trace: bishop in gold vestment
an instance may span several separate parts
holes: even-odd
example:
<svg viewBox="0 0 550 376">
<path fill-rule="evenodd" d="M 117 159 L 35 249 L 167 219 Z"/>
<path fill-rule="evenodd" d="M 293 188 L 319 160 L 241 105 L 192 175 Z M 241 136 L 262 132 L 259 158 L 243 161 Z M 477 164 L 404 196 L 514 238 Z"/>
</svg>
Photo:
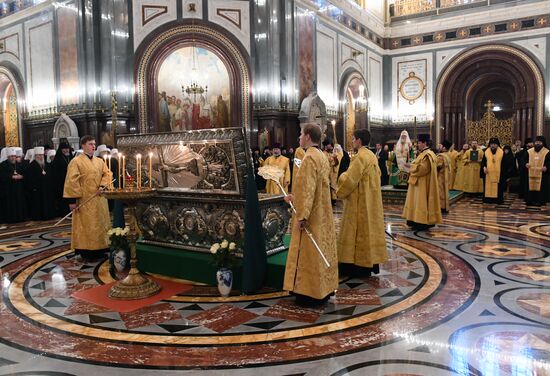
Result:
<svg viewBox="0 0 550 376">
<path fill-rule="evenodd" d="M 481 164 L 483 157 L 483 151 L 478 148 L 476 141 L 472 141 L 471 149 L 465 152 L 462 157 L 462 163 L 464 163 L 463 181 L 462 190 L 467 193 L 479 193 L 483 192 L 483 180 L 480 174 Z"/>
<path fill-rule="evenodd" d="M 550 200 L 549 194 L 550 188 L 550 170 L 550 152 L 545 146 L 545 138 L 542 136 L 537 136 L 534 145 L 534 147 L 528 150 L 528 162 L 525 167 L 528 171 L 528 190 L 526 198 L 526 203 L 529 205 L 534 205 L 539 206 L 543 205 Z"/>
<path fill-rule="evenodd" d="M 442 222 L 437 175 L 437 156 L 428 148 L 429 135 L 422 134 L 418 136 L 418 146 L 420 153 L 411 164 L 408 185 L 408 189 L 404 208 L 402 216 L 407 220 L 407 224 L 416 229 L 426 229 Z"/>
<path fill-rule="evenodd" d="M 292 192 L 294 189 L 295 184 L 296 180 L 296 176 L 299 170 L 299 166 L 305 154 L 305 150 L 303 148 L 299 147 L 295 150 L 293 162 L 294 164 L 292 171 L 291 190 Z"/>
<path fill-rule="evenodd" d="M 441 146 L 440 152 L 437 157 L 438 184 L 440 205 L 442 212 L 446 213 L 450 210 L 449 195 L 451 176 L 451 168 L 452 164 L 451 160 L 452 158 L 447 150 L 450 148 L 451 144 L 449 141 L 445 140 Z"/>
<path fill-rule="evenodd" d="M 460 191 L 463 191 L 464 179 L 465 167 L 465 163 L 463 159 L 464 154 L 469 150 L 469 144 L 464 144 L 462 150 L 458 154 L 456 158 L 456 173 L 454 182 L 451 188 L 452 189 Z"/>
<path fill-rule="evenodd" d="M 383 208 L 380 179 L 381 174 L 377 157 L 366 147 L 362 144 L 368 145 L 369 136 L 366 129 L 355 130 L 352 140 L 356 154 L 347 171 L 342 174 L 338 180 L 337 197 L 344 200 L 344 205 L 340 231 L 337 244 L 338 250 L 338 259 L 340 263 L 351 264 L 364 268 L 370 273 L 371 269 L 376 272 L 379 264 L 384 263 L 388 258 L 386 246 Z"/>
<path fill-rule="evenodd" d="M 267 158 L 262 165 L 265 166 L 269 165 L 277 167 L 284 171 L 284 175 L 281 177 L 280 182 L 281 186 L 286 190 L 284 191 L 288 193 L 288 188 L 290 184 L 290 172 L 289 159 L 281 155 L 280 145 L 276 144 L 273 148 L 273 155 Z M 275 181 L 268 180 L 266 186 L 266 193 L 269 194 L 278 195 L 283 194 Z"/>
<path fill-rule="evenodd" d="M 69 163 L 64 188 L 63 198 L 76 199 L 76 206 L 86 202 L 82 207 L 73 212 L 72 219 L 71 247 L 77 253 L 90 257 L 90 251 L 103 252 L 109 247 L 107 231 L 111 228 L 107 199 L 97 194 L 100 187 L 108 187 L 111 181 L 112 174 L 104 160 L 100 158 L 91 156 L 84 153 L 75 158 Z"/>
<path fill-rule="evenodd" d="M 503 203 L 503 198 L 505 183 L 505 179 L 502 178 L 502 162 L 504 153 L 500 146 L 499 140 L 496 138 L 491 138 L 489 142 L 489 147 L 485 150 L 481 166 L 481 175 L 484 179 L 484 197 L 483 201 L 489 203 Z"/>
<path fill-rule="evenodd" d="M 458 166 L 458 160 L 459 152 L 455 149 L 453 145 L 452 144 L 449 150 L 448 148 L 448 154 L 450 158 L 450 172 L 449 189 L 453 189 L 454 183 L 456 179 L 456 177 Z"/>
<path fill-rule="evenodd" d="M 283 288 L 296 294 L 319 300 L 327 299 L 338 287 L 338 272 L 336 243 L 329 182 L 330 178 L 330 167 L 326 158 L 316 145 L 320 142 L 321 131 L 318 125 L 314 124 L 303 125 L 300 146 L 307 149 L 297 174 L 291 199 L 296 209 L 293 221 L 289 251 L 287 257 Z M 312 234 L 331 266 L 327 267 L 311 241 L 302 226 L 306 226 Z M 312 132 L 314 137 L 312 141 L 308 132 Z"/>
</svg>

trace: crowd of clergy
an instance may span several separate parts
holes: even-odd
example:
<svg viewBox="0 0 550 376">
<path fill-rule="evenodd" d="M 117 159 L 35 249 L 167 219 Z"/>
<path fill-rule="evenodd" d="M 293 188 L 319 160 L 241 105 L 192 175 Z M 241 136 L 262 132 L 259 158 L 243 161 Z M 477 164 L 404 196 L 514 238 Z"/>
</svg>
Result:
<svg viewBox="0 0 550 376">
<path fill-rule="evenodd" d="M 74 150 L 69 143 L 62 141 L 56 150 L 47 146 L 39 146 L 29 149 L 24 153 L 21 147 L 6 147 L 1 150 L 0 163 L 0 223 L 16 223 L 30 220 L 37 221 L 46 220 L 64 216 L 70 212 L 71 199 L 63 198 L 65 181 L 69 164 L 75 157 L 82 153 L 82 150 Z M 112 152 L 104 145 L 100 145 L 95 155 L 100 156 Z M 112 151 L 116 154 L 116 149 Z"/>
</svg>

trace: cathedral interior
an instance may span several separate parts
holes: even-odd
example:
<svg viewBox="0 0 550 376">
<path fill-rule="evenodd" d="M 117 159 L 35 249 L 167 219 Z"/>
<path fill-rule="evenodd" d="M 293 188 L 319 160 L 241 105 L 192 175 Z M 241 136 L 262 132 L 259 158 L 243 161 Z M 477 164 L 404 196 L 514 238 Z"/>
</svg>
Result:
<svg viewBox="0 0 550 376">
<path fill-rule="evenodd" d="M 506 145 L 538 136 L 550 138 L 550 0 L 6 0 L 0 2 L 0 147 L 58 146 L 65 141 L 76 150 L 83 135 L 137 157 L 127 162 L 131 174 L 144 172 L 150 184 L 163 187 L 157 197 L 136 197 L 126 218 L 141 229 L 138 244 L 139 268 L 155 278 L 166 277 L 162 298 L 144 305 L 120 304 L 110 307 L 77 298 L 87 289 L 109 285 L 124 277 L 105 259 L 81 262 L 70 247 L 71 223 L 52 220 L 0 225 L 0 375 L 173 375 L 177 374 L 252 375 L 550 375 L 550 246 L 550 204 L 529 207 L 512 189 L 502 203 L 486 204 L 480 196 L 452 192 L 450 209 L 439 226 L 426 230 L 411 230 L 401 215 L 404 197 L 398 192 L 383 192 L 388 261 L 380 265 L 380 273 L 367 277 L 340 276 L 337 293 L 321 308 L 303 308 L 281 286 L 284 250 L 288 248 L 290 214 L 282 198 L 260 194 L 259 203 L 270 274 L 265 286 L 249 294 L 239 290 L 241 274 L 236 273 L 236 288 L 224 298 L 211 283 L 215 269 L 205 265 L 210 245 L 218 239 L 245 236 L 246 177 L 251 149 L 279 144 L 296 149 L 302 124 L 317 123 L 325 136 L 352 153 L 355 129 L 369 129 L 372 144 L 395 144 L 406 129 L 414 142 L 419 134 L 428 134 L 435 145 L 447 140 L 458 148 L 476 138 L 480 145 L 496 136 Z M 342 205 L 334 205 L 336 233 L 342 223 Z M 177 291 L 180 281 L 188 287 Z"/>
</svg>

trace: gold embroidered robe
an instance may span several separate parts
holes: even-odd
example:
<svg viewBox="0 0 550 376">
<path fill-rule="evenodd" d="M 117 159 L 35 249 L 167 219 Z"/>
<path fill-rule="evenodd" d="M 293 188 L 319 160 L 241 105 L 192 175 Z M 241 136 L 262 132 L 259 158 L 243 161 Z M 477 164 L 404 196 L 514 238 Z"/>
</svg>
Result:
<svg viewBox="0 0 550 376">
<path fill-rule="evenodd" d="M 304 148 L 298 147 L 295 151 L 294 156 L 295 161 L 296 159 L 300 160 L 300 164 L 305 155 L 305 151 Z M 296 164 L 297 163 L 293 162 L 294 164 L 292 171 L 292 184 L 291 189 L 293 192 L 296 180 L 296 176 L 298 172 L 299 168 Z"/>
<path fill-rule="evenodd" d="M 463 191 L 465 166 L 465 163 L 462 158 L 465 153 L 465 151 L 460 151 L 462 152 L 459 152 L 456 158 L 456 170 L 455 179 L 452 187 L 450 188 L 456 190 Z"/>
<path fill-rule="evenodd" d="M 380 178 L 381 173 L 376 156 L 368 148 L 362 147 L 357 153 L 348 170 L 341 175 L 338 181 L 337 198 L 343 199 L 344 205 L 340 231 L 337 244 L 338 252 L 338 261 L 342 263 L 351 263 L 363 267 L 371 267 L 375 264 L 383 264 L 388 258 L 385 237 L 385 230 Z"/>
<path fill-rule="evenodd" d="M 278 167 L 284 171 L 284 175 L 280 179 L 280 183 L 288 194 L 288 187 L 290 183 L 290 172 L 289 159 L 281 155 L 280 157 L 270 156 L 264 161 L 263 166 L 270 165 Z M 266 193 L 276 195 L 282 194 L 280 189 L 276 183 L 271 180 L 267 180 L 266 189 Z"/>
<path fill-rule="evenodd" d="M 458 163 L 459 152 L 453 149 L 448 152 L 448 155 L 450 159 L 450 171 L 449 190 L 453 189 L 456 178 Z"/>
<path fill-rule="evenodd" d="M 437 157 L 428 147 L 418 155 L 411 164 L 406 200 L 402 216 L 408 221 L 412 221 L 421 224 L 434 225 L 442 222 L 441 212 L 439 198 L 439 191 L 437 177 Z"/>
<path fill-rule="evenodd" d="M 464 192 L 471 193 L 479 193 L 483 192 L 483 180 L 480 173 L 481 162 L 483 158 L 483 151 L 478 148 L 478 156 L 476 160 L 471 160 L 471 155 L 472 149 L 465 152 L 462 157 L 462 161 L 464 164 L 463 182 L 462 189 Z"/>
<path fill-rule="evenodd" d="M 541 191 L 541 185 L 543 174 L 542 167 L 544 167 L 545 163 L 546 156 L 550 150 L 544 147 L 537 153 L 533 147 L 528 150 L 529 162 L 530 168 L 528 169 L 529 185 L 529 191 Z"/>
<path fill-rule="evenodd" d="M 293 217 L 293 223 L 290 246 L 287 258 L 283 289 L 318 299 L 322 299 L 338 288 L 338 265 L 334 224 L 329 184 L 330 178 L 330 167 L 326 158 L 320 150 L 314 147 L 309 147 L 306 152 L 296 177 L 293 195 L 297 212 Z M 304 230 L 300 231 L 297 221 L 307 219 L 309 229 L 331 265 L 328 269 Z"/>
<path fill-rule="evenodd" d="M 109 247 L 107 231 L 111 228 L 110 219 L 107 200 L 100 195 L 93 198 L 72 214 L 72 224 L 71 249 L 96 250 L 102 250 Z M 108 186 L 112 179 L 112 174 L 104 160 L 97 157 L 89 158 L 86 154 L 81 154 L 73 159 L 68 166 L 63 195 L 66 198 L 76 198 L 76 204 L 79 205 L 95 195 L 100 186 Z"/>
<path fill-rule="evenodd" d="M 490 148 L 487 148 L 484 154 L 487 162 L 487 168 L 488 172 L 485 176 L 485 185 L 484 196 L 487 198 L 498 198 L 498 189 L 500 180 L 501 172 L 502 159 L 504 154 L 502 149 L 498 147 L 495 154 L 492 153 Z"/>
<path fill-rule="evenodd" d="M 438 181 L 439 194 L 440 208 L 448 211 L 450 209 L 449 196 L 450 183 L 451 169 L 451 156 L 446 152 L 437 154 L 437 159 Z"/>
</svg>

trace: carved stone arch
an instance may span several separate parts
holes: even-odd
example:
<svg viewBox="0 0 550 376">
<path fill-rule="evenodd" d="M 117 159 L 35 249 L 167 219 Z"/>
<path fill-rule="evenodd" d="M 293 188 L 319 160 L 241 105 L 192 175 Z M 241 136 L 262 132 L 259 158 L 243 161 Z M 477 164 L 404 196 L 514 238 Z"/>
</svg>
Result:
<svg viewBox="0 0 550 376">
<path fill-rule="evenodd" d="M 54 125 L 52 141 L 54 145 L 54 149 L 57 149 L 60 143 L 61 139 L 66 139 L 69 143 L 75 150 L 80 149 L 79 140 L 79 136 L 77 127 L 75 123 L 69 116 L 64 113 L 63 112 Z"/>
<path fill-rule="evenodd" d="M 345 149 L 350 150 L 352 149 L 351 140 L 353 133 L 357 126 L 370 128 L 368 121 L 368 112 L 357 113 L 354 101 L 358 96 L 362 94 L 368 101 L 369 95 L 369 91 L 366 79 L 361 72 L 353 68 L 348 68 L 342 73 L 339 88 L 339 109 L 343 116 L 343 131 L 342 138 Z M 364 92 L 360 93 L 360 92 L 357 82 L 361 82 L 364 87 Z M 368 108 L 368 103 L 365 103 L 366 108 Z"/>
<path fill-rule="evenodd" d="M 503 44 L 488 44 L 474 47 L 461 52 L 445 67 L 438 78 L 436 92 L 436 130 L 435 139 L 438 143 L 444 138 L 448 139 L 456 144 L 466 141 L 466 120 L 479 120 L 471 117 L 479 117 L 473 106 L 480 106 L 478 95 L 492 85 L 500 85 L 503 90 L 510 92 L 514 99 L 513 111 L 515 124 L 514 133 L 514 138 L 523 140 L 528 137 L 543 133 L 544 115 L 544 80 L 541 70 L 536 61 L 529 53 L 517 47 Z"/>
<path fill-rule="evenodd" d="M 16 136 L 17 140 L 9 140 L 10 146 L 21 146 L 24 140 L 24 136 L 22 124 L 22 115 L 25 111 L 25 94 L 22 77 L 16 67 L 12 64 L 6 61 L 2 61 L 0 64 L 0 74 L 5 76 L 9 82 L 17 100 L 16 110 L 17 108 L 17 134 Z M 4 111 L 3 98 L 5 93 L 2 92 L 0 96 L 0 116 Z M 5 143 L 9 142 L 5 139 Z"/>
<path fill-rule="evenodd" d="M 137 49 L 135 75 L 137 114 L 140 133 L 146 133 L 156 130 L 155 124 L 158 113 L 156 75 L 165 57 L 177 49 L 193 45 L 207 49 L 221 59 L 228 71 L 230 83 L 230 93 L 232 100 L 230 126 L 242 126 L 250 135 L 251 113 L 251 79 L 249 63 L 249 56 L 241 43 L 219 26 L 209 22 L 198 20 L 173 21 L 160 27 L 144 40 Z"/>
</svg>

